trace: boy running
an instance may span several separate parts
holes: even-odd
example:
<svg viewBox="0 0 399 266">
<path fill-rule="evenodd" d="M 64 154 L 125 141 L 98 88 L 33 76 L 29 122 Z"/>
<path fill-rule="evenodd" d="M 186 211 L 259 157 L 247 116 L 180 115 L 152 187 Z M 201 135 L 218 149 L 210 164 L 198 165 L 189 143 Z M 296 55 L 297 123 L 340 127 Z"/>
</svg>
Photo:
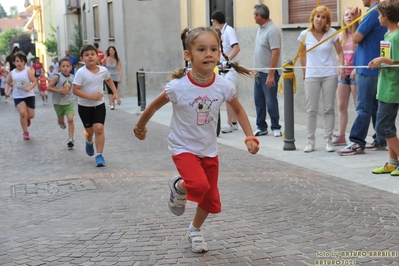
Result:
<svg viewBox="0 0 399 266">
<path fill-rule="evenodd" d="M 107 84 L 113 92 L 114 98 L 120 106 L 121 101 L 118 93 L 108 71 L 105 67 L 97 65 L 98 59 L 97 49 L 92 44 L 82 46 L 80 53 L 81 60 L 86 64 L 76 72 L 73 84 L 73 92 L 78 98 L 78 112 L 85 129 L 84 134 L 86 138 L 86 151 L 87 155 L 94 156 L 93 135 L 95 135 L 95 144 L 97 153 L 95 157 L 96 166 L 101 167 L 106 165 L 102 154 L 105 142 L 104 125 L 106 114 L 106 110 L 103 95 L 103 81 Z"/>
<path fill-rule="evenodd" d="M 62 58 L 59 63 L 59 73 L 55 75 L 53 79 L 49 83 L 48 89 L 52 94 L 52 100 L 57 117 L 59 126 L 63 129 L 67 128 L 64 121 L 64 116 L 67 116 L 69 138 L 67 144 L 67 148 L 72 149 L 74 145 L 73 135 L 74 137 L 74 116 L 75 112 L 74 107 L 74 102 L 75 98 L 72 92 L 72 87 L 74 75 L 70 73 L 72 66 L 71 62 L 66 58 Z"/>
</svg>

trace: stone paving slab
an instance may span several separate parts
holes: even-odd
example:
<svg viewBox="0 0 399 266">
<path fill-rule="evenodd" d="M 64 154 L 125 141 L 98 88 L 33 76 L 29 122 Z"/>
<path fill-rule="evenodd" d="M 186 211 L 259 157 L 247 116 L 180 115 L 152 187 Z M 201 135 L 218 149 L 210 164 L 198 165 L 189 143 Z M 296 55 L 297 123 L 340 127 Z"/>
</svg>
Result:
<svg viewBox="0 0 399 266">
<path fill-rule="evenodd" d="M 1 170 L 0 189 L 0 265 L 322 265 L 329 262 L 363 265 L 396 265 L 399 260 L 399 195 L 369 187 L 281 161 L 247 153 L 235 147 L 220 145 L 220 189 L 223 210 L 221 214 L 210 216 L 202 228 L 211 250 L 204 254 L 192 253 L 186 234 L 186 229 L 190 222 L 196 205 L 190 202 L 183 216 L 177 217 L 169 213 L 166 203 L 168 197 L 167 182 L 170 176 L 177 174 L 166 146 L 168 129 L 164 126 L 150 121 L 148 139 L 140 142 L 133 137 L 132 129 L 138 117 L 118 110 L 107 112 L 105 158 L 108 166 L 96 169 L 93 157 L 85 156 L 80 118 L 75 117 L 76 126 L 75 149 L 69 152 L 66 146 L 66 133 L 57 126 L 51 106 L 39 104 L 30 131 L 33 139 L 23 142 L 16 111 L 12 106 L 0 103 L 0 125 L 0 133 L 2 137 L 0 165 Z M 41 193 L 12 198 L 10 192 L 12 186 L 31 184 L 44 184 L 56 180 L 60 182 L 71 180 L 92 180 L 97 189 L 77 190 L 69 189 L 62 193 Z M 371 251 L 387 251 L 376 258 Z"/>
</svg>

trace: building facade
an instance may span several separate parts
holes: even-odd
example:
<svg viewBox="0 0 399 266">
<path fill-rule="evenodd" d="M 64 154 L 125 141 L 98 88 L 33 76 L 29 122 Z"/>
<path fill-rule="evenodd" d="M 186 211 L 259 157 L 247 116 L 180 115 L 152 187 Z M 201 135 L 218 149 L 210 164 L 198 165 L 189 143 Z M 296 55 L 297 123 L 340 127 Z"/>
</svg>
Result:
<svg viewBox="0 0 399 266">
<path fill-rule="evenodd" d="M 51 56 L 48 55 L 46 45 L 45 46 L 46 39 L 48 39 L 53 32 L 52 27 L 56 26 L 55 2 L 57 1 L 51 0 L 30 0 L 25 2 L 25 6 L 28 11 L 33 11 L 32 15 L 28 21 L 25 25 L 25 29 L 30 31 L 31 35 L 31 40 L 35 45 L 35 54 L 43 64 L 44 69 L 47 71 L 52 59 Z"/>
<path fill-rule="evenodd" d="M 255 23 L 253 16 L 253 5 L 264 3 L 269 7 L 272 21 L 282 29 L 283 39 L 283 44 L 281 56 L 283 62 L 295 58 L 299 45 L 297 38 L 300 32 L 309 26 L 309 16 L 318 1 L 300 0 L 277 0 L 273 1 L 259 0 L 113 0 L 66 0 L 62 1 L 48 0 L 34 0 L 33 2 L 50 1 L 55 6 L 56 22 L 60 56 L 63 54 L 73 34 L 74 25 L 78 24 L 82 27 L 83 43 L 99 43 L 100 49 L 104 51 L 110 46 L 115 46 L 122 61 L 123 75 L 120 91 L 122 96 L 128 96 L 137 95 L 136 72 L 142 68 L 146 71 L 146 79 L 147 95 L 154 96 L 160 92 L 170 72 L 184 64 L 180 36 L 180 31 L 186 27 L 211 26 L 210 17 L 212 12 L 218 9 L 224 11 L 228 23 L 235 28 L 241 49 L 241 55 L 240 64 L 248 68 L 252 68 L 254 59 L 253 54 L 255 37 L 258 27 Z M 342 15 L 345 8 L 349 6 L 363 7 L 362 0 L 321 0 L 319 4 L 328 6 L 331 10 L 333 15 L 333 27 L 339 28 L 342 24 Z M 238 97 L 249 114 L 254 115 L 255 111 L 253 100 L 253 79 L 241 77 L 238 83 Z M 302 80 L 298 78 L 298 91 L 295 97 L 295 104 L 298 112 L 304 112 L 305 102 Z M 280 98 L 280 108 L 283 108 L 283 100 Z M 300 70 L 296 70 L 297 76 L 301 76 Z M 296 121 L 301 120 L 300 115 Z"/>
</svg>

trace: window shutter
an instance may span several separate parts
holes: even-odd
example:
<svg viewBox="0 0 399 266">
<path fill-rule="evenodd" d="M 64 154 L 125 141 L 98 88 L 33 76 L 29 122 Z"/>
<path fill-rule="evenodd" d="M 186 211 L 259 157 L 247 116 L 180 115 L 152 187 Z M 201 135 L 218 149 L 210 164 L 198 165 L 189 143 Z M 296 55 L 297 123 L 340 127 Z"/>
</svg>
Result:
<svg viewBox="0 0 399 266">
<path fill-rule="evenodd" d="M 305 23 L 309 23 L 309 18 L 311 14 L 311 13 L 315 7 L 317 2 L 313 0 L 289 0 L 289 24 Z M 332 22 L 337 22 L 337 1 L 335 0 L 321 0 L 319 5 L 323 5 L 329 8 L 331 12 L 332 18 Z"/>
</svg>

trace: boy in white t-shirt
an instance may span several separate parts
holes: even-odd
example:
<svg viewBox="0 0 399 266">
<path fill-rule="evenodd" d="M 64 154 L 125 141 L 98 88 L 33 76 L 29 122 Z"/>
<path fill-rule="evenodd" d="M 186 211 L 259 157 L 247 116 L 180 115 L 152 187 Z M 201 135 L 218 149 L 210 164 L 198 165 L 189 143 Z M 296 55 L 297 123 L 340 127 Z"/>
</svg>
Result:
<svg viewBox="0 0 399 266">
<path fill-rule="evenodd" d="M 73 84 L 73 92 L 78 98 L 78 112 L 85 129 L 84 134 L 86 138 L 86 153 L 90 156 L 94 156 L 93 135 L 95 135 L 95 143 L 97 153 L 95 157 L 96 166 L 99 167 L 105 166 L 105 161 L 102 154 L 105 142 L 104 126 L 106 111 L 103 95 L 103 81 L 110 87 L 113 92 L 114 98 L 120 106 L 121 101 L 118 93 L 108 71 L 105 67 L 97 65 L 98 59 L 97 49 L 92 45 L 84 45 L 81 49 L 80 56 L 85 65 L 76 72 Z"/>
</svg>

